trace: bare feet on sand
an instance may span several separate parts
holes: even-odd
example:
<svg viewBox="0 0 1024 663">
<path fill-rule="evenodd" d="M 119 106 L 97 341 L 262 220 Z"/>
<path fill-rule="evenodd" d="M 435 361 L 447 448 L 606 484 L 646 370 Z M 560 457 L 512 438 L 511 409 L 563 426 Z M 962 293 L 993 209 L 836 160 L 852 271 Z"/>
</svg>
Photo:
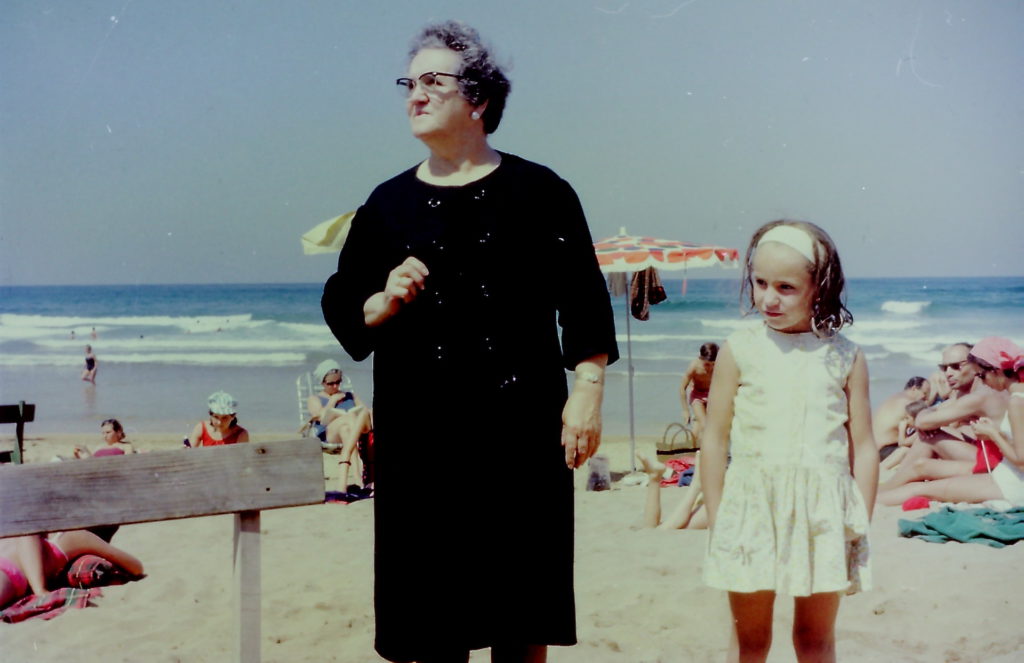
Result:
<svg viewBox="0 0 1024 663">
<path fill-rule="evenodd" d="M 667 466 L 656 459 L 637 452 L 635 456 L 641 467 L 640 470 L 648 476 L 649 483 L 659 483 L 663 477 L 666 470 Z"/>
</svg>

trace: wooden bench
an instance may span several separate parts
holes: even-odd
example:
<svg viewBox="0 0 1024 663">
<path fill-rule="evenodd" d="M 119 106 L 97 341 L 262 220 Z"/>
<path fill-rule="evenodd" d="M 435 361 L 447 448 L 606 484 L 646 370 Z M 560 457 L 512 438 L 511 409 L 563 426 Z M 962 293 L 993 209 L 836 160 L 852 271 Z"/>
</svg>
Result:
<svg viewBox="0 0 1024 663">
<path fill-rule="evenodd" d="M 0 466 L 0 537 L 78 529 L 100 525 L 127 524 L 235 513 L 233 552 L 239 661 L 247 663 L 260 661 L 260 510 L 323 503 L 325 495 L 322 457 L 319 439 L 280 442 L 239 444 L 193 450 L 165 451 L 114 457 L 89 458 L 71 462 Z"/>
<path fill-rule="evenodd" d="M 15 405 L 0 405 L 0 424 L 16 423 L 16 440 L 14 449 L 0 451 L 0 463 L 10 463 L 19 464 L 23 463 L 24 435 L 24 423 L 34 421 L 35 404 L 26 404 L 23 400 Z"/>
</svg>

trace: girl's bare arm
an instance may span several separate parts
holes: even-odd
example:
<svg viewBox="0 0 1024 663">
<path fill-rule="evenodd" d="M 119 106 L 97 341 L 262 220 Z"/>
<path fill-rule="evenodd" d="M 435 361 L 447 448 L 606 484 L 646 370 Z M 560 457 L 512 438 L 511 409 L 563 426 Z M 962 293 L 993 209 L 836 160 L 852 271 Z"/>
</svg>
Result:
<svg viewBox="0 0 1024 663">
<path fill-rule="evenodd" d="M 709 522 L 709 528 L 713 528 L 721 498 L 726 468 L 730 433 L 732 424 L 734 400 L 739 384 L 739 372 L 729 344 L 725 343 L 718 355 L 708 398 L 708 416 L 701 443 L 700 479 L 702 483 Z"/>
</svg>

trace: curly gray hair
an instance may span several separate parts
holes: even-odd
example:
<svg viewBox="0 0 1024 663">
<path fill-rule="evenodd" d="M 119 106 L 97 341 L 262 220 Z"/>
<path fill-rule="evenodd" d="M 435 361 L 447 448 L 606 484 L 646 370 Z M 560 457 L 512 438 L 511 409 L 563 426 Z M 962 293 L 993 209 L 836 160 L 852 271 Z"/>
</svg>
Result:
<svg viewBox="0 0 1024 663">
<path fill-rule="evenodd" d="M 462 61 L 461 71 L 455 72 L 464 77 L 458 80 L 460 93 L 473 107 L 488 102 L 482 116 L 485 133 L 490 134 L 496 130 L 502 117 L 510 87 L 510 83 L 498 64 L 491 50 L 483 44 L 479 34 L 475 29 L 459 21 L 451 20 L 425 26 L 412 42 L 409 53 L 410 62 L 423 48 L 446 48 L 458 53 Z"/>
</svg>

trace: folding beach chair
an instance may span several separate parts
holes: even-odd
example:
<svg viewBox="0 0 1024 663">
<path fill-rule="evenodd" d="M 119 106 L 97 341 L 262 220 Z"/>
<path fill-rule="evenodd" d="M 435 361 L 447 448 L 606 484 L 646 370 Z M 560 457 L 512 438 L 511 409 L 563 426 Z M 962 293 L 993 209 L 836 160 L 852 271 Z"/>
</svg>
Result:
<svg viewBox="0 0 1024 663">
<path fill-rule="evenodd" d="M 301 427 L 299 432 L 304 438 L 313 435 L 312 416 L 308 409 L 307 404 L 309 397 L 317 393 L 317 386 L 311 372 L 304 372 L 297 377 L 296 386 L 298 405 L 298 413 Z M 352 468 L 361 474 L 364 486 L 371 485 L 374 479 L 373 464 L 373 430 L 361 436 L 357 444 L 356 461 L 360 465 Z M 322 453 L 334 455 L 341 453 L 342 445 L 321 441 Z M 341 387 L 341 391 L 352 391 L 352 384 L 350 378 L 343 375 Z"/>
</svg>

